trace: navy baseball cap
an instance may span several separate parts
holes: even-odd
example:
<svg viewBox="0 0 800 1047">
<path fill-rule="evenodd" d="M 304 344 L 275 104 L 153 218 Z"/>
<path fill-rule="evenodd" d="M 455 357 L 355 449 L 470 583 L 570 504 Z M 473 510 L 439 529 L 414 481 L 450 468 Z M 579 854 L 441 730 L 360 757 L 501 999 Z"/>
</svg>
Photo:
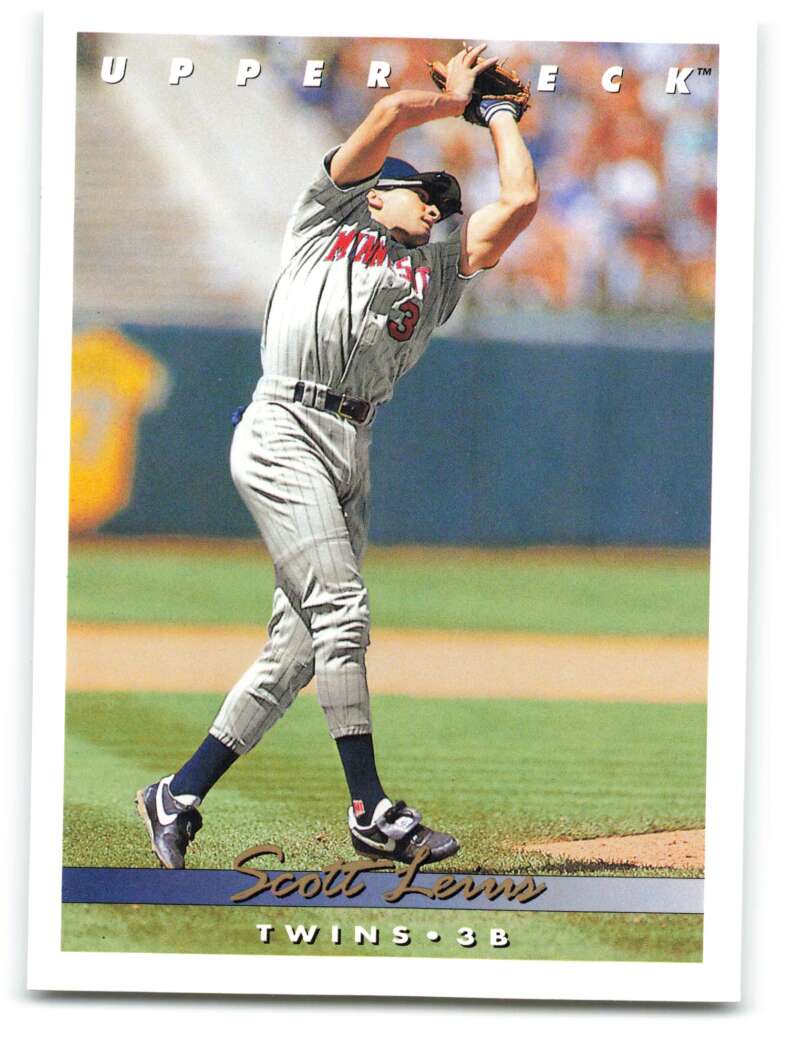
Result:
<svg viewBox="0 0 800 1047">
<path fill-rule="evenodd" d="M 387 157 L 381 170 L 376 188 L 388 190 L 399 188 L 407 188 L 420 187 L 426 190 L 432 203 L 438 208 L 442 219 L 462 213 L 460 185 L 455 177 L 444 171 L 432 172 L 419 172 L 410 164 L 398 158 Z"/>
</svg>

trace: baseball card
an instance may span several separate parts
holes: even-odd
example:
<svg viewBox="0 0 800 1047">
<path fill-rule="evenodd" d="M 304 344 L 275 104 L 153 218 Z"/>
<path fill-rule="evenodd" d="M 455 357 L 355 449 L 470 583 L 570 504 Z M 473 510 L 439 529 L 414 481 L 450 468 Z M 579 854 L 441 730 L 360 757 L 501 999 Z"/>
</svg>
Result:
<svg viewBox="0 0 800 1047">
<path fill-rule="evenodd" d="M 387 10 L 366 6 L 305 21 L 289 13 L 150 16 L 68 12 L 45 19 L 42 259 L 29 983 L 31 989 L 423 997 L 731 1001 L 739 998 L 754 120 L 754 33 L 734 25 L 582 23 L 563 15 L 429 12 L 423 32 L 400 36 Z"/>
</svg>

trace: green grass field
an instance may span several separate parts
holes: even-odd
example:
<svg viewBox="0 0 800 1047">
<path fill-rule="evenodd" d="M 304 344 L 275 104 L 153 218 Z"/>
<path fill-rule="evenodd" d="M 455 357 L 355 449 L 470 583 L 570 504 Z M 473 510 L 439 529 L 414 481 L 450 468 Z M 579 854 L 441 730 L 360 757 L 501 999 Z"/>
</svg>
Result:
<svg viewBox="0 0 800 1047">
<path fill-rule="evenodd" d="M 652 562 L 546 562 L 498 556 L 473 561 L 449 554 L 445 548 L 414 557 L 394 556 L 386 550 L 369 551 L 364 568 L 374 624 L 379 626 L 582 634 L 705 635 L 708 618 L 708 564 L 654 556 Z M 69 573 L 69 614 L 74 620 L 204 623 L 263 623 L 269 616 L 273 583 L 270 561 L 257 545 L 247 554 L 222 555 L 206 552 L 162 550 L 155 553 L 136 543 L 121 556 L 116 545 L 77 546 L 71 551 Z"/>
<path fill-rule="evenodd" d="M 653 875 L 654 870 L 549 859 L 526 850 L 529 841 L 547 838 L 582 838 L 703 826 L 705 802 L 705 706 L 578 701 L 446 700 L 376 695 L 373 706 L 377 757 L 387 789 L 421 807 L 430 822 L 456 831 L 463 850 L 442 868 L 530 874 Z M 701 635 L 707 630 L 707 566 L 667 557 L 641 563 L 504 561 L 502 556 L 467 563 L 440 550 L 411 559 L 375 553 L 366 568 L 375 625 L 535 631 L 557 633 Z M 133 800 L 136 789 L 177 767 L 201 739 L 222 698 L 216 694 L 75 693 L 67 702 L 64 855 L 66 865 L 155 867 Z M 337 757 L 315 699 L 303 696 L 257 749 L 236 764 L 202 805 L 206 824 L 190 853 L 192 867 L 225 868 L 245 847 L 268 840 L 285 848 L 287 868 L 318 868 L 351 854 L 344 816 L 348 801 Z M 80 620 L 209 623 L 262 622 L 269 610 L 272 582 L 269 562 L 252 554 L 185 553 L 114 545 L 77 545 L 70 558 L 70 617 Z M 376 955 L 489 955 L 506 958 L 700 961 L 702 957 L 702 917 L 577 914 L 436 912 L 443 940 L 435 946 L 416 935 L 410 948 L 369 947 Z M 292 912 L 188 907 L 65 905 L 62 930 L 64 949 L 258 953 L 268 949 L 296 953 L 296 946 L 260 944 L 254 930 L 256 921 L 292 922 Z M 325 929 L 335 920 L 348 928 L 357 923 L 428 928 L 432 917 L 411 912 L 294 910 L 294 922 L 318 922 L 323 930 L 313 953 L 364 955 L 365 947 L 326 944 Z M 506 925 L 517 945 L 509 950 L 462 950 L 452 936 L 465 923 L 480 929 Z"/>
<path fill-rule="evenodd" d="M 432 822 L 457 830 L 463 850 L 442 867 L 524 873 L 543 870 L 582 871 L 580 863 L 537 862 L 521 849 L 527 841 L 554 837 L 583 838 L 703 825 L 705 707 L 622 703 L 424 700 L 392 696 L 374 701 L 376 751 L 387 789 L 421 807 Z M 203 735 L 219 704 L 218 695 L 77 695 L 70 696 L 68 708 L 65 841 L 65 865 L 150 866 L 155 862 L 132 802 L 135 790 L 180 765 Z M 345 816 L 348 801 L 334 745 L 329 741 L 323 716 L 314 699 L 304 695 L 263 743 L 233 767 L 203 805 L 206 825 L 192 849 L 192 866 L 229 869 L 234 855 L 264 839 L 281 845 L 296 868 L 320 868 L 350 852 Z M 113 782 L 114 803 L 109 803 L 108 783 Z"/>
<path fill-rule="evenodd" d="M 438 911 L 432 915 L 413 911 L 302 909 L 239 909 L 192 906 L 76 905 L 63 906 L 62 940 L 64 950 L 153 953 L 278 954 L 325 956 L 397 956 L 591 961 L 596 960 L 698 962 L 702 961 L 702 917 L 681 915 L 597 914 Z M 284 925 L 317 925 L 320 931 L 313 945 L 289 946 Z M 355 945 L 352 934 L 356 925 L 379 928 L 379 944 Z M 392 927 L 405 925 L 411 932 L 411 943 L 402 949 L 391 944 Z M 457 931 L 466 925 L 476 931 L 477 945 L 468 949 L 456 944 Z M 505 948 L 493 948 L 489 943 L 490 928 L 503 927 L 511 943 Z M 269 944 L 262 944 L 255 924 L 268 922 L 276 929 Z M 330 929 L 334 923 L 342 928 L 342 945 L 332 945 Z M 441 941 L 432 944 L 425 936 L 430 928 L 441 934 Z"/>
</svg>

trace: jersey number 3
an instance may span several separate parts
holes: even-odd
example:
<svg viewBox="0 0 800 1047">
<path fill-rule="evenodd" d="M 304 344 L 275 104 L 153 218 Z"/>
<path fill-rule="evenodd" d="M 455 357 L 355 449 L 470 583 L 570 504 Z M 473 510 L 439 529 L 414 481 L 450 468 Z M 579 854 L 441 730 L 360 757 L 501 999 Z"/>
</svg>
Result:
<svg viewBox="0 0 800 1047">
<path fill-rule="evenodd" d="M 392 338 L 401 342 L 409 340 L 412 336 L 421 314 L 420 306 L 412 299 L 408 299 L 395 307 L 403 314 L 403 320 L 397 321 L 390 319 L 387 323 L 387 329 Z"/>
</svg>

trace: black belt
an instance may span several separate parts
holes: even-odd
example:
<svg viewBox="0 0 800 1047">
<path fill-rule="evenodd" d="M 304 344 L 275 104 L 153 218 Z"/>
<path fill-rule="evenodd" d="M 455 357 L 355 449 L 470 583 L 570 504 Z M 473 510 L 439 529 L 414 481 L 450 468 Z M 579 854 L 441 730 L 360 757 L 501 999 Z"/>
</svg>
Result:
<svg viewBox="0 0 800 1047">
<path fill-rule="evenodd" d="M 369 420 L 374 411 L 373 406 L 370 402 L 344 394 L 336 394 L 330 390 L 326 390 L 322 406 L 324 410 L 356 422 L 362 424 Z M 302 403 L 306 386 L 301 380 L 295 385 L 293 401 Z"/>
</svg>

